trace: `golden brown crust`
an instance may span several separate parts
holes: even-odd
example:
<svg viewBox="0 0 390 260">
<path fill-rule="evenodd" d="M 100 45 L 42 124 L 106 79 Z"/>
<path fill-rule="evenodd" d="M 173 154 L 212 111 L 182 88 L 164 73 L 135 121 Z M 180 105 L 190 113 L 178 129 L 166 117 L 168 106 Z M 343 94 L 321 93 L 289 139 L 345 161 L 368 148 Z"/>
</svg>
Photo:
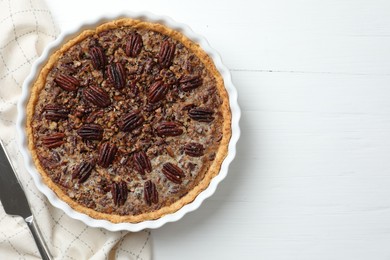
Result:
<svg viewBox="0 0 390 260">
<path fill-rule="evenodd" d="M 179 32 L 160 24 L 153 23 L 127 18 L 112 21 L 99 26 L 94 30 L 86 30 L 66 43 L 49 58 L 47 63 L 42 69 L 37 79 L 32 88 L 30 98 L 27 107 L 27 120 L 26 127 L 28 138 L 28 146 L 31 152 L 33 160 L 45 184 L 56 193 L 58 197 L 69 205 L 75 210 L 88 215 L 96 219 L 103 219 L 108 220 L 114 223 L 126 222 L 135 223 L 147 220 L 157 219 L 167 214 L 174 213 L 185 205 L 191 202 L 204 190 L 208 187 L 212 179 L 219 173 L 221 165 L 228 152 L 228 146 L 231 136 L 231 114 L 228 96 L 222 77 L 216 68 L 211 58 L 195 43 Z M 223 114 L 223 136 L 215 158 L 204 178 L 186 195 L 171 205 L 163 207 L 156 211 L 133 216 L 133 215 L 124 216 L 101 213 L 81 205 L 70 198 L 56 185 L 46 173 L 44 169 L 41 165 L 34 147 L 32 123 L 33 118 L 34 108 L 38 100 L 39 94 L 45 84 L 47 75 L 61 55 L 74 45 L 91 35 L 110 29 L 116 28 L 123 26 L 131 26 L 137 28 L 144 28 L 158 32 L 167 35 L 180 42 L 194 53 L 204 63 L 206 67 L 216 79 L 218 92 L 223 102 L 221 110 Z"/>
</svg>

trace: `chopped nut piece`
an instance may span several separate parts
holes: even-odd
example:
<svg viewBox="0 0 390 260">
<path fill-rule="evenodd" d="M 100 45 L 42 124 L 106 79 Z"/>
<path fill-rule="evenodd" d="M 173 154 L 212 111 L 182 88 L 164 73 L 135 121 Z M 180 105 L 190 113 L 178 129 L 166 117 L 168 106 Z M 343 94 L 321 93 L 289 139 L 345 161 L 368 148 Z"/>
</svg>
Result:
<svg viewBox="0 0 390 260">
<path fill-rule="evenodd" d="M 167 147 L 165 148 L 167 152 L 170 157 L 174 158 L 174 154 L 175 156 L 174 152 L 171 147 Z"/>
</svg>

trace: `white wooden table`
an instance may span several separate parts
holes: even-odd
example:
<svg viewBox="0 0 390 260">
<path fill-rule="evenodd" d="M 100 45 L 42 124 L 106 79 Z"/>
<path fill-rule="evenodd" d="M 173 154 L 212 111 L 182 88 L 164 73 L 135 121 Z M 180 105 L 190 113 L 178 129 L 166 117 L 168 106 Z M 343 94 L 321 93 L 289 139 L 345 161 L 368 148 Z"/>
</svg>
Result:
<svg viewBox="0 0 390 260">
<path fill-rule="evenodd" d="M 181 221 L 167 225 L 153 232 L 154 259 L 297 259 L 301 260 L 324 259 L 390 259 L 390 2 L 386 0 L 326 0 L 301 1 L 295 0 L 222 1 L 199 0 L 195 1 L 102 1 L 84 1 L 68 0 L 48 2 L 62 29 L 70 28 L 80 20 L 100 14 L 126 10 L 140 11 L 144 10 L 166 15 L 191 26 L 193 30 L 205 36 L 213 47 L 219 51 L 230 70 L 239 93 L 239 100 L 243 114 L 241 123 L 242 135 L 238 147 L 238 154 L 225 181 L 221 183 L 215 195 L 204 203 L 199 210 L 185 216 Z"/>
</svg>

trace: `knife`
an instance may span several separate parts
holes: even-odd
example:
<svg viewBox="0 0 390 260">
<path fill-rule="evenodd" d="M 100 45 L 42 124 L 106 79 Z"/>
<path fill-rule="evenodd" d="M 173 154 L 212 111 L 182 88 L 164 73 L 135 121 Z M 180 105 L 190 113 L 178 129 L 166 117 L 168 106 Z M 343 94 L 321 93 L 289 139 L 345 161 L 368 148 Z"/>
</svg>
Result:
<svg viewBox="0 0 390 260">
<path fill-rule="evenodd" d="M 51 260 L 52 258 L 35 221 L 27 200 L 26 196 L 22 188 L 13 168 L 11 164 L 2 141 L 0 139 L 0 199 L 4 208 L 5 212 L 9 215 L 19 216 L 23 217 L 29 228 L 37 245 L 39 251 L 43 260 Z"/>
</svg>

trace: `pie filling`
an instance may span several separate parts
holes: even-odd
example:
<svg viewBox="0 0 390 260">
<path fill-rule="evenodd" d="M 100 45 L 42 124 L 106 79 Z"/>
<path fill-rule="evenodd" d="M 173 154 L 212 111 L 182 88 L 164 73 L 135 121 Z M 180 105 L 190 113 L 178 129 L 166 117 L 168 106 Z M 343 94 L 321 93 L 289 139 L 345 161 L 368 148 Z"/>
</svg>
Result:
<svg viewBox="0 0 390 260">
<path fill-rule="evenodd" d="M 206 175 L 214 161 L 222 140 L 224 116 L 222 104 L 227 101 L 221 97 L 215 74 L 194 52 L 180 41 L 147 27 L 120 26 L 91 33 L 62 52 L 48 70 L 44 83 L 37 94 L 30 121 L 31 137 L 37 160 L 46 175 L 56 187 L 77 204 L 97 212 L 118 215 L 137 215 L 156 211 L 172 204 L 188 194 Z"/>
</svg>

